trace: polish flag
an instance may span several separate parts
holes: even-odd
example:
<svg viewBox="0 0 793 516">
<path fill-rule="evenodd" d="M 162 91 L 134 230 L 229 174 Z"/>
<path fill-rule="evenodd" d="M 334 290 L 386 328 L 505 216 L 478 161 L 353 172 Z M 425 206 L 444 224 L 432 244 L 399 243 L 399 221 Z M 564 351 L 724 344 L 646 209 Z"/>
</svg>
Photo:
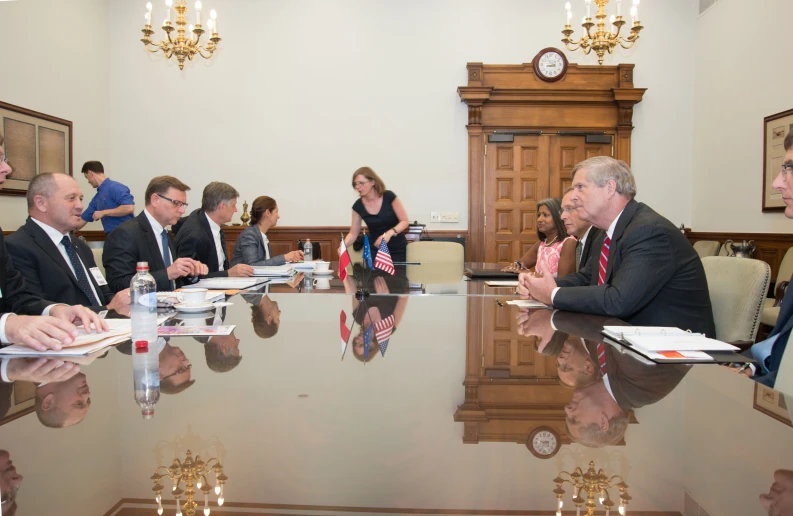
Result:
<svg viewBox="0 0 793 516">
<path fill-rule="evenodd" d="M 340 333 L 342 348 L 342 359 L 344 355 L 346 350 L 346 349 L 351 333 L 351 329 L 347 327 L 346 323 L 347 317 L 345 312 L 341 309 L 340 316 Z"/>
<path fill-rule="evenodd" d="M 343 282 L 347 276 L 347 268 L 351 263 L 351 259 L 348 252 L 343 238 L 342 238 L 340 247 L 341 251 L 339 259 L 339 277 Z"/>
</svg>

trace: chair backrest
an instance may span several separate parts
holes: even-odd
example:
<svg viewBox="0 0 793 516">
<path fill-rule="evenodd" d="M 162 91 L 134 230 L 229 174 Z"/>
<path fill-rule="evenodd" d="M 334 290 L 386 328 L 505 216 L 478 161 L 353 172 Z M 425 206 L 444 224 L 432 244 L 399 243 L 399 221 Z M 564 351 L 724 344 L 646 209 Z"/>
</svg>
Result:
<svg viewBox="0 0 793 516">
<path fill-rule="evenodd" d="M 793 248 L 792 246 L 785 254 L 780 264 L 776 279 L 777 284 L 782 281 L 789 281 L 793 275 Z"/>
<path fill-rule="evenodd" d="M 106 275 L 105 270 L 102 259 L 103 253 L 103 248 L 98 248 L 92 247 L 91 249 L 96 265 L 104 277 Z"/>
<path fill-rule="evenodd" d="M 452 264 L 458 264 L 462 269 L 464 262 L 464 247 L 458 243 L 452 242 L 421 241 L 409 243 L 407 247 L 407 262 L 419 262 L 422 264 L 443 263 Z"/>
<path fill-rule="evenodd" d="M 763 303 L 770 281 L 770 267 L 764 262 L 754 259 L 717 256 L 702 257 L 702 263 L 706 274 L 716 330 L 716 339 L 727 342 L 754 341 L 758 330 Z"/>
<path fill-rule="evenodd" d="M 719 242 L 706 240 L 702 240 L 694 243 L 693 246 L 696 251 L 701 258 L 708 256 L 715 256 L 719 254 L 720 246 Z"/>
</svg>

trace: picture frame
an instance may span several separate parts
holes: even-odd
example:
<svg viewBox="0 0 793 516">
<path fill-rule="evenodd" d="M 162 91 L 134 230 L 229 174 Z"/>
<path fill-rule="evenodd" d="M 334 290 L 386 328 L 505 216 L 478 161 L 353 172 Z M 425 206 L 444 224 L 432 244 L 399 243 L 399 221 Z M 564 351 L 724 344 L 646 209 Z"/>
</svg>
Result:
<svg viewBox="0 0 793 516">
<path fill-rule="evenodd" d="M 70 121 L 0 101 L 0 128 L 5 140 L 4 148 L 6 157 L 13 168 L 12 174 L 7 177 L 2 189 L 0 189 L 0 195 L 22 196 L 26 195 L 30 181 L 38 174 L 46 172 L 58 172 L 73 176 L 73 125 Z"/>
<path fill-rule="evenodd" d="M 773 212 L 784 211 L 785 207 L 781 193 L 774 191 L 772 185 L 780 170 L 785 154 L 783 144 L 785 136 L 793 129 L 793 109 L 764 117 L 763 154 L 763 167 L 762 212 Z"/>
<path fill-rule="evenodd" d="M 754 392 L 753 408 L 779 421 L 788 426 L 793 427 L 793 422 L 790 410 L 787 406 L 785 396 L 780 392 L 759 383 L 755 383 Z"/>
</svg>

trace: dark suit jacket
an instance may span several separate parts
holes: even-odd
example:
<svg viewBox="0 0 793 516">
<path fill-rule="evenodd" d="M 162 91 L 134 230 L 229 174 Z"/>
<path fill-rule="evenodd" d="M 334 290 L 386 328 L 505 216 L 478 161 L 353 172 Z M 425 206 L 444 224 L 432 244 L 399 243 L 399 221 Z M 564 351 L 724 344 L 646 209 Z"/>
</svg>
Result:
<svg viewBox="0 0 793 516">
<path fill-rule="evenodd" d="M 613 396 L 618 405 L 625 411 L 656 403 L 668 395 L 676 387 L 692 367 L 678 364 L 660 365 L 655 364 L 649 365 L 637 360 L 632 356 L 622 353 L 612 345 L 604 344 L 606 363 L 606 371 Z M 586 347 L 595 364 L 598 364 L 597 349 L 597 344 L 587 340 Z"/>
<path fill-rule="evenodd" d="M 772 348 L 771 353 L 765 362 L 765 366 L 769 370 L 769 374 L 763 376 L 759 366 L 753 379 L 759 382 L 770 387 L 774 387 L 775 382 L 778 370 L 793 328 L 793 294 L 789 295 L 785 295 L 782 302 L 776 324 L 769 336 L 770 337 L 777 336 Z M 744 354 L 750 356 L 749 352 Z M 790 281 L 793 282 L 793 276 Z"/>
<path fill-rule="evenodd" d="M 140 261 L 148 262 L 150 272 L 156 281 L 158 291 L 172 291 L 171 283 L 168 279 L 167 272 L 157 241 L 161 236 L 155 234 L 145 214 L 141 212 L 138 216 L 119 225 L 106 237 L 103 254 L 103 263 L 106 270 L 106 277 L 111 291 L 116 292 L 129 287 L 132 278 L 136 273 L 136 264 Z M 171 257 L 176 257 L 176 249 L 173 241 L 169 237 L 169 246 Z M 177 289 L 183 283 L 181 278 L 175 281 Z"/>
<path fill-rule="evenodd" d="M 208 277 L 228 277 L 229 262 L 224 248 L 224 270 L 220 272 L 215 242 L 205 212 L 200 208 L 191 213 L 181 225 L 176 236 L 176 242 L 177 256 L 195 259 L 208 266 Z"/>
<path fill-rule="evenodd" d="M 616 317 L 634 325 L 655 326 L 674 326 L 715 337 L 715 328 L 706 277 L 700 258 L 687 240 L 673 224 L 642 203 L 631 200 L 625 208 L 616 225 L 611 243 L 604 285 L 597 286 L 599 261 L 594 259 L 578 272 L 558 279 L 557 283 L 560 288 L 553 300 L 554 307 L 564 310 Z M 605 232 L 593 244 L 595 249 L 601 249 Z"/>
<path fill-rule="evenodd" d="M 39 298 L 28 292 L 28 288 L 24 277 L 17 271 L 7 250 L 2 231 L 0 229 L 0 296 L 0 317 L 6 313 L 13 313 L 23 315 L 40 315 L 51 302 Z"/>
<path fill-rule="evenodd" d="M 107 285 L 99 286 L 89 270 L 96 265 L 91 249 L 81 239 L 71 238 L 72 244 L 85 267 L 88 278 L 99 297 L 99 305 L 88 297 L 78 286 L 77 279 L 55 244 L 41 227 L 29 217 L 24 225 L 7 238 L 7 247 L 17 270 L 25 277 L 29 292 L 40 297 L 71 305 L 81 305 L 97 309 L 105 309 L 104 305 L 112 300 L 113 294 Z"/>
<path fill-rule="evenodd" d="M 581 256 L 580 269 L 583 269 L 587 264 L 589 260 L 592 256 L 599 256 L 599 249 L 594 244 L 595 241 L 599 241 L 602 247 L 602 240 L 601 238 L 604 232 L 600 229 L 592 226 L 583 247 Z"/>
</svg>

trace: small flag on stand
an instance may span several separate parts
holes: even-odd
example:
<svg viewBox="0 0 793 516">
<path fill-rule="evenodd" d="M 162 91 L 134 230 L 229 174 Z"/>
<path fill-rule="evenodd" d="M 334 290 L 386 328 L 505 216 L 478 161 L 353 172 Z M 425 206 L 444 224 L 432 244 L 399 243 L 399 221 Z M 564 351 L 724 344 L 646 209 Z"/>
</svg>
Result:
<svg viewBox="0 0 793 516">
<path fill-rule="evenodd" d="M 369 269 L 373 269 L 372 257 L 369 239 L 367 234 L 364 234 L 364 238 L 362 258 L 363 258 L 365 264 L 368 265 Z"/>
<path fill-rule="evenodd" d="M 381 354 L 384 358 L 386 352 L 389 340 L 394 328 L 395 318 L 393 314 L 391 316 L 374 324 L 375 333 Z"/>
<path fill-rule="evenodd" d="M 363 335 L 364 341 L 364 349 L 363 351 L 364 363 L 368 362 L 369 354 L 369 349 L 371 344 L 371 340 L 373 331 L 373 325 L 370 325 L 368 329 L 365 330 Z"/>
<path fill-rule="evenodd" d="M 374 261 L 374 268 L 380 269 L 391 275 L 395 275 L 395 270 L 391 256 L 387 244 L 383 238 L 380 245 Z"/>
<path fill-rule="evenodd" d="M 340 249 L 341 251 L 339 259 L 339 277 L 343 282 L 347 275 L 347 268 L 351 263 L 351 259 L 347 250 L 345 242 L 343 237 L 342 237 Z"/>
<path fill-rule="evenodd" d="M 350 337 L 351 331 L 346 325 L 347 316 L 344 310 L 341 310 L 340 315 L 340 333 L 342 348 L 342 359 L 343 359 L 346 349 Z"/>
</svg>

